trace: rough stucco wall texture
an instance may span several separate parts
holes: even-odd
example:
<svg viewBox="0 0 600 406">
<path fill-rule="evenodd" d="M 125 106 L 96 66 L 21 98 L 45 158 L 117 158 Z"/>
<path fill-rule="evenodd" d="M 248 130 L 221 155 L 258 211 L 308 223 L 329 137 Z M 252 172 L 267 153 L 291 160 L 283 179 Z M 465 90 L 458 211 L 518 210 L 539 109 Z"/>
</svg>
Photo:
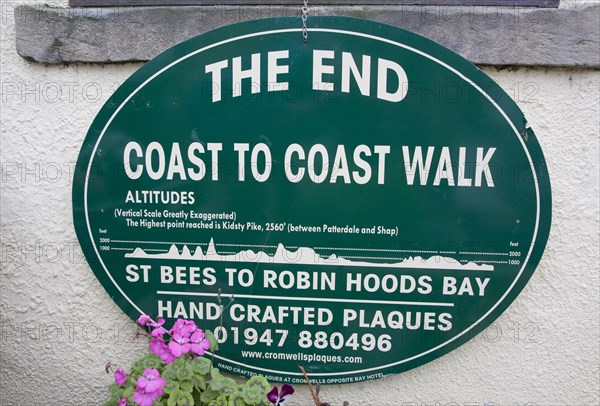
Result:
<svg viewBox="0 0 600 406">
<path fill-rule="evenodd" d="M 72 224 L 71 201 L 71 173 L 88 126 L 111 92 L 141 65 L 100 66 L 96 65 L 45 66 L 24 61 L 14 51 L 14 26 L 12 14 L 3 12 L 1 35 L 2 100 L 1 111 L 1 254 L 0 405 L 69 405 L 98 404 L 106 398 L 110 377 L 102 371 L 107 360 L 124 367 L 145 348 L 143 343 L 131 341 L 136 326 L 116 307 L 89 269 L 79 249 Z M 352 405 L 484 405 L 599 405 L 599 177 L 600 75 L 598 71 L 521 69 L 498 71 L 488 68 L 484 70 L 518 101 L 543 146 L 553 187 L 553 226 L 543 261 L 523 292 L 500 319 L 472 341 L 440 359 L 403 374 L 360 384 L 324 387 L 322 394 L 334 405 L 348 399 Z M 309 393 L 301 387 L 292 404 L 311 405 Z"/>
</svg>

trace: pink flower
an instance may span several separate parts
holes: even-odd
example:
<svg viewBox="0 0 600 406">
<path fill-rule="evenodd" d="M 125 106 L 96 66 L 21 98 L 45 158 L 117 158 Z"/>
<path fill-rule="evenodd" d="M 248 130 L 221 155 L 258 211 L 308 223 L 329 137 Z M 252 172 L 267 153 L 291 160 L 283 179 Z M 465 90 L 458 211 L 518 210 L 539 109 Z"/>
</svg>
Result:
<svg viewBox="0 0 600 406">
<path fill-rule="evenodd" d="M 159 318 L 158 318 L 156 322 L 154 321 L 150 322 L 148 325 L 155 328 L 164 325 L 165 321 L 165 319 L 161 317 Z"/>
<path fill-rule="evenodd" d="M 153 328 L 153 331 L 151 332 L 151 336 L 154 337 L 162 336 L 163 334 L 167 333 L 167 331 L 163 326 L 164 322 L 165 324 L 165 319 L 163 318 L 158 318 L 157 322 L 152 322 L 148 324 L 149 326 Z"/>
<path fill-rule="evenodd" d="M 162 390 L 160 390 L 160 394 L 158 391 L 149 393 L 143 390 L 137 390 L 133 395 L 134 400 L 138 405 L 143 406 L 151 406 L 158 397 L 162 395 Z"/>
<path fill-rule="evenodd" d="M 177 357 L 173 355 L 165 344 L 165 348 L 164 351 L 159 354 L 157 354 L 165 364 L 170 364 L 174 362 L 177 358 Z"/>
<path fill-rule="evenodd" d="M 147 393 L 151 393 L 159 391 L 162 396 L 162 389 L 167 383 L 165 379 L 161 377 L 161 376 L 157 369 L 153 369 L 147 368 L 144 372 L 143 376 L 139 377 L 137 383 L 137 387 L 138 391 L 141 389 Z"/>
<path fill-rule="evenodd" d="M 201 356 L 204 355 L 205 351 L 210 348 L 210 341 L 206 338 L 204 333 L 202 330 L 198 330 L 191 335 L 190 342 L 191 351 L 196 354 Z"/>
<path fill-rule="evenodd" d="M 191 320 L 185 320 L 180 318 L 176 320 L 173 326 L 169 332 L 173 336 L 177 333 L 186 338 L 189 338 L 192 333 L 198 329 L 194 322 Z"/>
<path fill-rule="evenodd" d="M 269 401 L 276 406 L 282 406 L 291 396 L 295 391 L 295 390 L 292 386 L 288 384 L 284 384 L 281 388 L 281 393 L 275 385 L 273 388 L 266 396 Z"/>
<path fill-rule="evenodd" d="M 189 343 L 189 338 L 184 336 L 179 333 L 174 333 L 168 345 L 168 348 L 174 357 L 179 357 L 183 354 L 187 353 L 191 350 L 191 346 Z"/>
<path fill-rule="evenodd" d="M 137 323 L 141 325 L 142 326 L 147 326 L 149 321 L 151 320 L 149 316 L 145 314 L 143 314 L 137 319 Z"/>
<path fill-rule="evenodd" d="M 122 397 L 123 398 L 120 398 L 117 406 L 129 406 L 129 403 L 128 405 L 127 399 Z"/>
<path fill-rule="evenodd" d="M 163 337 L 159 337 L 151 340 L 149 345 L 152 352 L 157 355 L 167 364 L 174 362 L 177 358 L 172 354 L 167 346 L 164 341 Z"/>
<path fill-rule="evenodd" d="M 159 338 L 154 338 L 150 341 L 149 346 L 150 350 L 155 354 L 158 355 L 167 347 L 162 337 L 157 337 Z"/>
<path fill-rule="evenodd" d="M 115 381 L 119 386 L 123 386 L 125 383 L 127 378 L 127 374 L 121 369 L 117 369 L 114 373 L 114 377 Z"/>
<path fill-rule="evenodd" d="M 167 331 L 166 329 L 162 327 L 158 327 L 151 332 L 151 336 L 154 337 L 158 337 L 163 335 L 168 332 Z"/>
<path fill-rule="evenodd" d="M 157 369 L 153 369 L 147 368 L 144 372 L 143 376 L 139 377 L 137 382 L 136 391 L 133 396 L 135 402 L 142 406 L 151 406 L 154 401 L 163 394 L 163 387 L 167 384 L 166 380 L 161 377 Z"/>
</svg>

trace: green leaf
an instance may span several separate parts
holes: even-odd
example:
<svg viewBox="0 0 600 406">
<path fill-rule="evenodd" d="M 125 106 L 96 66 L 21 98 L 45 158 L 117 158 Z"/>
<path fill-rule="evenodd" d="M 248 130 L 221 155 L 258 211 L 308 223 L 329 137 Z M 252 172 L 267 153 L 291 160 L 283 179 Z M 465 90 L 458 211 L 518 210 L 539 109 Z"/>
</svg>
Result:
<svg viewBox="0 0 600 406">
<path fill-rule="evenodd" d="M 203 403 L 208 403 L 214 400 L 219 396 L 219 392 L 213 390 L 209 388 L 206 391 L 202 392 L 200 399 Z"/>
<path fill-rule="evenodd" d="M 134 394 L 135 390 L 133 386 L 129 386 L 131 387 L 126 387 L 123 393 L 122 397 L 128 398 Z"/>
<path fill-rule="evenodd" d="M 176 369 L 174 364 L 170 364 L 166 366 L 161 374 L 161 375 L 164 379 L 168 381 L 177 379 L 177 374 Z"/>
<path fill-rule="evenodd" d="M 194 404 L 199 406 L 200 405 L 202 404 L 201 399 L 201 392 L 200 392 L 196 390 L 194 392 L 193 390 L 192 396 L 194 400 Z"/>
<path fill-rule="evenodd" d="M 185 363 L 185 357 L 179 357 L 165 367 L 165 371 L 168 368 L 172 369 L 175 371 L 177 371 L 179 369 L 184 367 Z"/>
<path fill-rule="evenodd" d="M 185 357 L 181 357 L 171 364 L 176 372 L 176 379 L 182 381 L 188 379 L 192 379 L 194 371 L 193 366 L 194 362 L 190 360 Z"/>
<path fill-rule="evenodd" d="M 242 392 L 238 391 L 236 391 L 236 392 L 230 395 L 228 401 L 228 406 L 247 406 L 247 404 L 245 400 L 244 401 L 244 396 Z"/>
<path fill-rule="evenodd" d="M 117 386 L 119 385 L 113 384 L 110 388 L 111 392 L 111 396 L 110 401 L 114 401 L 118 403 L 119 399 L 123 396 L 124 388 Z"/>
<path fill-rule="evenodd" d="M 210 371 L 211 377 L 211 378 L 213 381 L 217 381 L 223 379 L 223 377 L 220 373 L 219 369 L 218 368 L 214 368 Z"/>
<path fill-rule="evenodd" d="M 196 374 L 194 374 L 194 380 L 196 385 L 201 391 L 205 391 L 207 386 L 206 385 L 206 381 L 204 375 Z"/>
<path fill-rule="evenodd" d="M 116 392 L 121 391 L 122 393 L 122 389 L 118 384 L 114 383 L 109 386 L 109 389 L 111 393 L 111 395 L 114 395 Z"/>
<path fill-rule="evenodd" d="M 113 399 L 111 398 L 102 405 L 105 406 L 117 406 L 118 404 L 118 399 Z"/>
<path fill-rule="evenodd" d="M 145 369 L 150 368 L 155 368 L 157 369 L 163 367 L 165 364 L 157 355 L 153 354 L 147 354 L 146 356 L 139 358 L 132 363 L 132 372 L 138 373 L 136 375 L 141 375 Z"/>
<path fill-rule="evenodd" d="M 167 384 L 163 389 L 164 392 L 168 394 L 171 394 L 179 389 L 180 385 L 179 384 L 176 380 L 167 380 Z"/>
<path fill-rule="evenodd" d="M 211 330 L 205 330 L 204 333 L 205 333 L 205 337 L 209 340 L 210 344 L 209 350 L 212 352 L 218 351 L 219 347 L 218 342 L 214 334 Z"/>
<path fill-rule="evenodd" d="M 246 383 L 243 387 L 242 390 L 244 397 L 245 402 L 249 404 L 255 405 L 270 404 L 267 401 L 266 394 L 270 391 L 271 387 L 267 380 L 261 376 L 252 376 Z"/>
<path fill-rule="evenodd" d="M 167 403 L 168 406 L 194 406 L 194 401 L 191 393 L 184 392 L 180 390 L 175 390 L 170 396 Z"/>
<path fill-rule="evenodd" d="M 177 379 L 181 381 L 187 380 L 191 380 L 193 378 L 194 374 L 192 369 L 191 366 L 187 365 L 184 367 L 178 368 L 177 371 Z"/>
<path fill-rule="evenodd" d="M 271 387 L 268 381 L 263 376 L 257 375 L 252 377 L 246 382 L 245 386 L 248 387 L 257 387 L 264 391 L 265 395 L 271 390 Z"/>
<path fill-rule="evenodd" d="M 249 387 L 245 385 L 242 390 L 244 401 L 249 404 L 261 404 L 266 398 L 266 393 L 268 392 L 263 391 L 259 386 L 253 386 Z"/>
<path fill-rule="evenodd" d="M 228 377 L 224 377 L 217 372 L 216 374 L 211 373 L 212 378 L 209 382 L 209 387 L 213 390 L 220 392 L 227 395 L 234 393 L 238 388 L 237 383 L 232 379 Z"/>
<path fill-rule="evenodd" d="M 225 378 L 226 384 L 224 390 L 223 388 L 223 393 L 227 395 L 229 395 L 235 393 L 239 388 L 239 386 L 236 381 L 231 378 Z"/>
<path fill-rule="evenodd" d="M 194 372 L 200 374 L 205 375 L 209 373 L 211 366 L 211 361 L 208 359 L 203 357 L 199 357 L 196 361 L 192 362 L 192 367 Z"/>
<path fill-rule="evenodd" d="M 209 406 L 228 406 L 228 403 L 227 398 L 225 395 L 221 395 L 216 399 L 214 400 L 209 403 Z"/>
<path fill-rule="evenodd" d="M 184 380 L 180 382 L 180 388 L 182 391 L 191 393 L 193 391 L 194 387 L 194 382 L 191 380 Z"/>
</svg>

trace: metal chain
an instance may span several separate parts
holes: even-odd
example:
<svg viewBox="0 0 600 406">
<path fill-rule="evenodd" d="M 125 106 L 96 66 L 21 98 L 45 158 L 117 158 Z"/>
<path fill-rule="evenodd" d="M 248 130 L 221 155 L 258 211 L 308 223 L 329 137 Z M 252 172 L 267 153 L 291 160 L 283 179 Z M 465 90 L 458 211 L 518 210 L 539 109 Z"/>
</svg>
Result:
<svg viewBox="0 0 600 406">
<path fill-rule="evenodd" d="M 308 36 L 307 21 L 309 9 L 308 6 L 308 0 L 304 0 L 304 4 L 301 8 L 302 14 L 302 25 L 303 32 L 302 30 L 303 39 L 305 43 L 308 41 Z"/>
</svg>

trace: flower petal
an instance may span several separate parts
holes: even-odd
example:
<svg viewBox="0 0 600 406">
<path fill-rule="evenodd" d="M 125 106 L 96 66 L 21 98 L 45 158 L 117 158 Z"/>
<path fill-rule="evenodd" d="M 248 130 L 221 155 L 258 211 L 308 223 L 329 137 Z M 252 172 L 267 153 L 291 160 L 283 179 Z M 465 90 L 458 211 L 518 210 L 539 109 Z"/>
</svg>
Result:
<svg viewBox="0 0 600 406">
<path fill-rule="evenodd" d="M 123 386 L 125 384 L 127 377 L 126 373 L 121 369 L 117 369 L 114 373 L 114 377 L 115 381 L 119 386 Z"/>
<path fill-rule="evenodd" d="M 137 381 L 137 386 L 138 390 L 145 390 L 146 387 L 149 382 L 146 378 L 142 376 L 143 377 L 139 377 Z"/>
<path fill-rule="evenodd" d="M 152 380 L 156 379 L 161 376 L 157 369 L 153 368 L 148 368 L 144 370 L 144 375 L 147 379 Z"/>
<path fill-rule="evenodd" d="M 282 398 L 292 395 L 295 391 L 295 390 L 292 385 L 286 384 L 284 384 L 281 389 L 280 397 Z"/>
<path fill-rule="evenodd" d="M 278 389 L 275 385 L 272 390 L 266 394 L 266 396 L 269 401 L 270 402 L 274 404 L 278 401 Z"/>
<path fill-rule="evenodd" d="M 171 352 L 165 346 L 166 350 L 160 354 L 158 354 L 162 361 L 166 363 L 166 364 L 170 364 L 174 362 L 177 358 L 178 357 L 173 356 Z"/>
<path fill-rule="evenodd" d="M 191 335 L 190 341 L 194 343 L 199 343 L 205 339 L 205 335 L 203 331 L 202 330 L 198 330 Z"/>
<path fill-rule="evenodd" d="M 143 314 L 137 319 L 137 323 L 141 325 L 141 326 L 145 326 L 149 324 L 150 318 L 148 315 L 144 314 Z"/>
<path fill-rule="evenodd" d="M 155 338 L 151 340 L 149 346 L 151 351 L 155 354 L 160 356 L 161 353 L 168 350 L 163 338 L 161 337 L 157 338 Z"/>
<path fill-rule="evenodd" d="M 156 392 L 156 391 L 161 389 L 161 382 L 155 379 L 150 381 L 149 381 L 145 388 L 145 390 L 147 393 Z"/>
<path fill-rule="evenodd" d="M 205 351 L 205 350 L 201 345 L 195 344 L 191 344 L 191 351 L 195 354 L 200 356 L 204 355 Z"/>
<path fill-rule="evenodd" d="M 159 318 L 158 318 L 156 322 L 153 322 L 149 323 L 150 327 L 156 327 L 154 328 L 162 326 L 165 322 L 165 319 L 161 317 Z"/>
<path fill-rule="evenodd" d="M 157 337 L 161 336 L 167 332 L 168 331 L 164 328 L 160 326 L 159 326 L 152 331 L 151 334 L 152 337 Z"/>
<path fill-rule="evenodd" d="M 168 347 L 168 348 L 172 355 L 178 358 L 179 357 L 182 355 L 182 346 L 173 340 L 169 342 Z"/>
<path fill-rule="evenodd" d="M 147 393 L 138 391 L 134 393 L 133 398 L 134 396 L 134 401 L 140 405 L 141 406 L 151 406 L 158 396 L 155 395 L 156 391 L 155 393 Z"/>
</svg>

